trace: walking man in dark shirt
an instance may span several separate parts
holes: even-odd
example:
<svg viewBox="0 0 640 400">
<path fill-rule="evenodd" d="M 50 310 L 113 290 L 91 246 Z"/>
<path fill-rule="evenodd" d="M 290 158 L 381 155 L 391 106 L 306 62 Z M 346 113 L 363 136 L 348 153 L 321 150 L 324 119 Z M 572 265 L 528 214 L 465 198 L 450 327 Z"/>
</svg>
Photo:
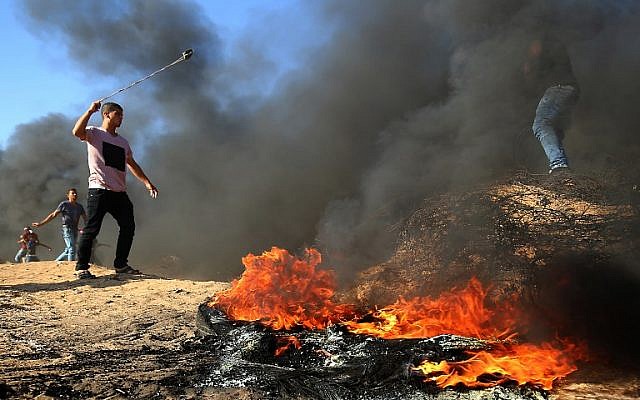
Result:
<svg viewBox="0 0 640 400">
<path fill-rule="evenodd" d="M 76 246 L 78 234 L 78 223 L 81 216 L 86 224 L 87 219 L 85 211 L 82 205 L 77 202 L 77 192 L 75 188 L 70 188 L 67 193 L 68 200 L 60 203 L 56 209 L 52 212 L 42 221 L 31 223 L 35 227 L 39 227 L 51 221 L 58 215 L 62 214 L 62 235 L 66 246 L 62 253 L 56 259 L 57 262 L 66 260 L 71 261 L 76 261 Z"/>
<path fill-rule="evenodd" d="M 78 258 L 76 266 L 76 274 L 79 279 L 95 278 L 89 271 L 89 261 L 91 257 L 92 243 L 99 233 L 104 216 L 109 212 L 115 219 L 119 227 L 115 259 L 113 264 L 117 273 L 140 274 L 140 272 L 128 265 L 128 258 L 133 240 L 135 228 L 133 206 L 126 192 L 126 166 L 145 186 L 152 198 L 156 198 L 158 191 L 134 159 L 128 141 L 118 134 L 117 130 L 121 125 L 124 115 L 123 108 L 118 104 L 109 102 L 102 105 L 96 100 L 78 119 L 72 131 L 74 135 L 87 144 L 89 175 L 89 185 L 87 205 L 88 219 L 78 242 Z M 90 116 L 99 110 L 102 112 L 102 126 L 87 126 Z"/>
<path fill-rule="evenodd" d="M 536 109 L 536 113 L 532 128 L 535 136 L 540 142 L 549 162 L 549 174 L 568 170 L 569 164 L 563 145 L 564 131 L 569 126 L 570 113 L 578 98 L 579 90 L 568 53 L 563 43 L 548 35 L 543 35 L 541 39 L 537 39 L 531 42 L 528 51 L 527 60 L 524 65 L 525 78 L 529 86 L 538 96 L 542 96 Z"/>
</svg>

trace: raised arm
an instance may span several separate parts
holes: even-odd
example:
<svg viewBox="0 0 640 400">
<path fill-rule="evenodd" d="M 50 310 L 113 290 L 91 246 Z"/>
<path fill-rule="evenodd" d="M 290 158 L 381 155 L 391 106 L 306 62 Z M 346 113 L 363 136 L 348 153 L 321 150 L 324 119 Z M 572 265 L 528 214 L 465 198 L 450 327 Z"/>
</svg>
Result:
<svg viewBox="0 0 640 400">
<path fill-rule="evenodd" d="M 61 212 L 57 209 L 52 212 L 43 220 L 39 222 L 34 222 L 33 221 L 32 226 L 37 227 L 44 225 L 54 219 L 59 213 Z"/>
<path fill-rule="evenodd" d="M 79 117 L 74 126 L 72 130 L 73 135 L 77 137 L 81 140 L 86 140 L 86 128 L 91 115 L 100 109 L 101 103 L 98 101 L 94 101 L 91 105 L 88 110 Z"/>
<path fill-rule="evenodd" d="M 130 170 L 136 178 L 140 180 L 145 186 L 149 192 L 149 193 L 152 198 L 156 198 L 158 194 L 158 190 L 150 181 L 140 166 L 139 166 L 130 153 L 127 157 L 127 164 Z"/>
</svg>

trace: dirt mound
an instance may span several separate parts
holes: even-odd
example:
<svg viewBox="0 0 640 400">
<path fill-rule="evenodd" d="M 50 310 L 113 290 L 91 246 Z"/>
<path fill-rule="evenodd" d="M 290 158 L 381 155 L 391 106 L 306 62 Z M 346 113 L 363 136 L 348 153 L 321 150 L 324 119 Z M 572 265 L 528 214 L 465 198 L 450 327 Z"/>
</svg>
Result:
<svg viewBox="0 0 640 400">
<path fill-rule="evenodd" d="M 490 288 L 488 300 L 496 303 L 515 298 L 527 312 L 530 327 L 520 337 L 534 342 L 558 335 L 586 341 L 593 355 L 593 362 L 581 366 L 558 391 L 560 398 L 637 398 L 640 352 L 634 344 L 640 322 L 640 300 L 637 295 L 640 284 L 640 214 L 637 207 L 637 194 L 629 184 L 621 184 L 620 180 L 573 175 L 558 177 L 519 173 L 507 179 L 470 190 L 426 199 L 401 226 L 395 254 L 388 260 L 361 273 L 357 284 L 344 298 L 367 307 L 390 305 L 400 297 L 435 296 L 454 287 L 462 287 L 474 276 Z"/>
<path fill-rule="evenodd" d="M 367 304 L 382 305 L 395 301 L 399 296 L 436 295 L 455 286 L 463 285 L 473 276 L 492 287 L 491 296 L 498 300 L 512 295 L 533 296 L 543 274 L 562 264 L 566 267 L 577 263 L 596 265 L 637 259 L 640 249 L 637 232 L 640 220 L 637 212 L 630 204 L 629 194 L 626 189 L 608 182 L 577 175 L 556 180 L 552 177 L 519 173 L 511 178 L 472 190 L 425 199 L 423 203 L 406 221 L 401 228 L 395 253 L 387 262 L 371 267 L 361 275 L 359 283 L 351 294 L 356 300 Z"/>
</svg>

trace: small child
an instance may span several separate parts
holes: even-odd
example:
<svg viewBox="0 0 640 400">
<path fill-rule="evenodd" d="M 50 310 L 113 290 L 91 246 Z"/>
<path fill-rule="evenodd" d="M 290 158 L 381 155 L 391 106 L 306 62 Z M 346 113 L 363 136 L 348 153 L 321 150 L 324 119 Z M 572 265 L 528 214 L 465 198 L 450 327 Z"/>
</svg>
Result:
<svg viewBox="0 0 640 400">
<path fill-rule="evenodd" d="M 38 236 L 31 228 L 27 226 L 23 229 L 23 233 L 19 238 L 17 242 L 20 246 L 20 247 L 14 259 L 15 262 L 18 263 L 25 261 L 25 262 L 34 261 L 40 261 L 36 255 L 36 247 L 40 245 L 47 248 L 50 252 L 53 249 L 47 245 L 40 242 Z"/>
</svg>

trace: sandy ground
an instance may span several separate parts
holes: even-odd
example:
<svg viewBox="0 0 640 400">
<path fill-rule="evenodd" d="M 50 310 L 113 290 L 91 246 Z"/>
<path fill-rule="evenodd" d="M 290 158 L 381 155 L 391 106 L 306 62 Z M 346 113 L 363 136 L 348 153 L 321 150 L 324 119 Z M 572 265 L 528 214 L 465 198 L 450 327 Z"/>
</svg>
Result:
<svg viewBox="0 0 640 400">
<path fill-rule="evenodd" d="M 194 337 L 197 306 L 217 291 L 227 287 L 227 283 L 167 279 L 152 275 L 137 277 L 115 275 L 112 270 L 99 267 L 91 268 L 97 279 L 79 281 L 73 276 L 73 263 L 36 262 L 24 264 L 0 264 L 0 397 L 33 398 L 88 398 L 149 397 L 157 394 L 159 398 L 174 397 L 176 387 L 180 387 L 180 377 L 200 365 L 207 355 L 191 354 L 182 348 L 182 342 Z M 192 393 L 193 398 L 207 397 L 205 393 Z"/>
<path fill-rule="evenodd" d="M 228 283 L 168 279 L 153 275 L 118 277 L 109 269 L 97 267 L 91 269 L 99 278 L 91 280 L 76 280 L 73 275 L 73 264 L 67 263 L 57 266 L 55 262 L 38 262 L 26 264 L 0 264 L 0 398 L 77 399 L 91 398 L 108 399 L 140 398 L 151 399 L 256 399 L 261 397 L 258 393 L 243 389 L 225 389 L 197 383 L 207 376 L 207 367 L 216 355 L 202 348 L 191 348 L 187 345 L 195 336 L 195 318 L 198 305 L 217 291 L 228 287 Z M 569 377 L 550 393 L 549 399 L 640 399 L 640 380 L 637 374 L 604 368 L 579 371 Z"/>
</svg>

